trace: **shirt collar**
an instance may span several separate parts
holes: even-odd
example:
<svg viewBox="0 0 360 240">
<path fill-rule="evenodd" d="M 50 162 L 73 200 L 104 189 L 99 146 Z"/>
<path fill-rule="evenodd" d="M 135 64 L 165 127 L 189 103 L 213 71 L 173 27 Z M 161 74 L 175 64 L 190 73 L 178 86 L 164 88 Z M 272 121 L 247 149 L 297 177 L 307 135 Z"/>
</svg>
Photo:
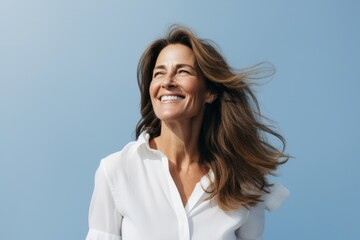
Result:
<svg viewBox="0 0 360 240">
<path fill-rule="evenodd" d="M 139 136 L 137 141 L 139 145 L 140 146 L 145 145 L 148 150 L 152 150 L 149 144 L 150 136 L 146 131 L 143 131 Z M 214 181 L 215 175 L 214 177 L 214 173 L 211 168 L 208 173 L 209 174 L 204 175 L 200 181 L 202 186 L 206 188 L 210 185 L 210 183 Z"/>
<path fill-rule="evenodd" d="M 149 143 L 150 135 L 145 131 L 143 132 L 139 135 L 139 136 L 137 140 L 137 142 L 139 145 L 140 146 L 144 144 L 150 149 Z"/>
</svg>

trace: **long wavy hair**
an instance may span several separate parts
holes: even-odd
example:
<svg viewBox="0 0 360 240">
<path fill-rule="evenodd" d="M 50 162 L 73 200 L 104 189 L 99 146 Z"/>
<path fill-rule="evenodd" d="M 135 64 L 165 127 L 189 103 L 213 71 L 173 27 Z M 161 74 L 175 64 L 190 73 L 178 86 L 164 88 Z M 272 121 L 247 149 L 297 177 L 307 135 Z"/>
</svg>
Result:
<svg viewBox="0 0 360 240">
<path fill-rule="evenodd" d="M 242 206 L 248 207 L 256 205 L 261 199 L 261 195 L 269 191 L 270 184 L 267 179 L 267 175 L 273 174 L 277 167 L 287 161 L 289 156 L 284 153 L 285 141 L 283 137 L 264 122 L 265 118 L 261 115 L 258 102 L 251 88 L 251 82 L 261 70 L 260 64 L 241 71 L 236 71 L 231 68 L 217 49 L 211 42 L 199 38 L 188 28 L 176 25 L 171 27 L 165 37 L 155 41 L 145 50 L 138 64 L 137 77 L 141 95 L 141 118 L 136 127 L 136 138 L 144 131 L 150 134 L 150 138 L 154 138 L 160 135 L 161 129 L 161 123 L 154 113 L 150 98 L 149 89 L 155 64 L 158 56 L 162 49 L 171 44 L 182 44 L 193 50 L 196 60 L 196 68 L 205 79 L 207 86 L 217 97 L 211 104 L 207 104 L 198 144 L 200 153 L 200 163 L 209 167 L 214 172 L 214 179 L 209 190 L 210 198 L 216 198 L 219 207 L 224 210 L 232 210 Z M 267 139 L 269 135 L 278 138 L 283 145 L 280 149 L 270 144 Z"/>
</svg>

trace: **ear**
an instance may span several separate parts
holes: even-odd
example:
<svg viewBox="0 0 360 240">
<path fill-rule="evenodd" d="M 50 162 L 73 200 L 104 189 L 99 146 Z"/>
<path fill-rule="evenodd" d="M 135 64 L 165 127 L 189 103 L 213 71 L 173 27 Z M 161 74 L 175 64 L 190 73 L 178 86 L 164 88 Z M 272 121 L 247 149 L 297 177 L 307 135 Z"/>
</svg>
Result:
<svg viewBox="0 0 360 240">
<path fill-rule="evenodd" d="M 216 101 L 217 95 L 215 93 L 209 92 L 207 95 L 207 97 L 205 101 L 206 103 L 211 104 L 215 99 Z"/>
</svg>

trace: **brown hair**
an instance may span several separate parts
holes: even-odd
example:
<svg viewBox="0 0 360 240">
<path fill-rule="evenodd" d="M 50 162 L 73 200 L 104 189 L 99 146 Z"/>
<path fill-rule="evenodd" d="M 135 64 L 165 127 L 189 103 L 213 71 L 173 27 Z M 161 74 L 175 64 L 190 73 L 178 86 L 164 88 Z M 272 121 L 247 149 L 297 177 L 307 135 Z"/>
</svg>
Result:
<svg viewBox="0 0 360 240">
<path fill-rule="evenodd" d="M 261 70 L 258 66 L 237 72 L 231 69 L 219 52 L 210 42 L 199 38 L 187 28 L 175 25 L 171 27 L 166 37 L 155 41 L 147 48 L 140 59 L 137 71 L 138 83 L 141 94 L 141 118 L 136 127 L 136 138 L 144 131 L 149 132 L 151 139 L 160 135 L 161 125 L 153 110 L 149 93 L 149 88 L 154 67 L 158 56 L 162 49 L 171 44 L 182 44 L 192 49 L 196 58 L 196 66 L 205 79 L 208 87 L 218 97 L 211 104 L 207 104 L 203 123 L 199 139 L 200 163 L 209 166 L 215 175 L 210 191 L 210 198 L 215 197 L 220 208 L 224 210 L 231 210 L 241 206 L 247 207 L 256 205 L 260 200 L 261 195 L 271 186 L 266 177 L 269 174 L 273 174 L 278 165 L 285 163 L 289 157 L 284 153 L 285 141 L 283 137 L 261 121 L 265 119 L 260 113 L 259 105 L 248 81 Z M 283 146 L 280 151 L 266 140 L 266 135 L 272 135 L 280 140 Z"/>
</svg>

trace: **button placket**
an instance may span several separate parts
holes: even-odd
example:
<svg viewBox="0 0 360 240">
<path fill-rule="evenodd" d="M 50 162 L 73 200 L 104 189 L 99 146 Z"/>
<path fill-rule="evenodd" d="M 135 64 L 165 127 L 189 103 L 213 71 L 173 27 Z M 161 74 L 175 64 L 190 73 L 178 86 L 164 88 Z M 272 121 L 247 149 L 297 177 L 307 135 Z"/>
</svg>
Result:
<svg viewBox="0 0 360 240">
<path fill-rule="evenodd" d="M 159 151 L 161 155 L 161 159 L 164 169 L 165 174 L 167 179 L 169 189 L 171 198 L 175 213 L 177 217 L 179 230 L 179 239 L 182 240 L 190 240 L 190 233 L 189 226 L 188 217 L 182 202 L 180 194 L 172 177 L 169 170 L 168 160 L 166 156 L 161 152 Z"/>
</svg>

